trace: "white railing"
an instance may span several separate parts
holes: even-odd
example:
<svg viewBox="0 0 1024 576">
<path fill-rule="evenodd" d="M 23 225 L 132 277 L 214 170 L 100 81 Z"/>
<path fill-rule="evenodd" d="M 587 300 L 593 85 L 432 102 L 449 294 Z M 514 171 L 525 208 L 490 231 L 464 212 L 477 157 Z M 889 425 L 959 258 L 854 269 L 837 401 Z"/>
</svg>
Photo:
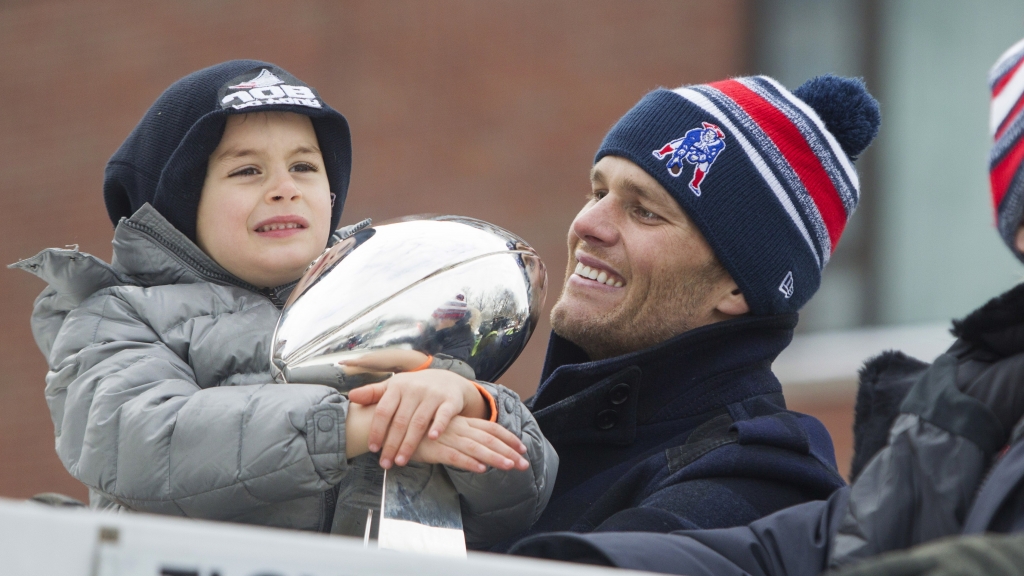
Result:
<svg viewBox="0 0 1024 576">
<path fill-rule="evenodd" d="M 458 576 L 467 575 L 506 576 L 597 576 L 641 574 L 597 567 L 471 552 L 465 560 L 363 548 L 363 540 L 294 531 L 140 514 L 111 514 L 82 509 L 59 509 L 31 502 L 0 499 L 0 574 L 7 576 L 342 576 L 375 575 Z"/>
</svg>

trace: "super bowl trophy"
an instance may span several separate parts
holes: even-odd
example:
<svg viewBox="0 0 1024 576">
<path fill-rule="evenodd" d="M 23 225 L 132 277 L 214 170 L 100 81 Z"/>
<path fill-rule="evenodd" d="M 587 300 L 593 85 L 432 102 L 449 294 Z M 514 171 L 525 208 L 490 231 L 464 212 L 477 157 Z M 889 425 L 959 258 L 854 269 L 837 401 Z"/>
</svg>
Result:
<svg viewBox="0 0 1024 576">
<path fill-rule="evenodd" d="M 414 218 L 370 228 L 368 221 L 349 229 L 309 267 L 285 304 L 272 342 L 271 365 L 277 381 L 327 384 L 345 393 L 356 387 L 391 377 L 391 373 L 370 372 L 339 364 L 383 351 L 411 350 L 445 359 L 462 375 L 493 382 L 515 361 L 531 336 L 545 299 L 546 269 L 535 251 L 519 237 L 487 222 L 456 216 Z M 379 492 L 360 490 L 343 481 L 332 532 L 363 536 L 366 541 L 375 533 L 379 547 L 465 557 L 466 552 L 459 498 L 443 466 L 414 463 L 384 471 L 377 465 L 375 455 L 367 454 L 351 460 L 348 473 L 363 479 L 362 486 L 383 486 Z"/>
</svg>

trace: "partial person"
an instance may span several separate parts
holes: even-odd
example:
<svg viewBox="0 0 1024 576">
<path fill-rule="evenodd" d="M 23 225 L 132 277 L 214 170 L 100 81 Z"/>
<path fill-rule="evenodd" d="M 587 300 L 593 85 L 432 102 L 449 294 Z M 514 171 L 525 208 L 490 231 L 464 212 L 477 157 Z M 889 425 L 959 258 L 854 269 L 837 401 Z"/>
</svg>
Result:
<svg viewBox="0 0 1024 576">
<path fill-rule="evenodd" d="M 615 530 L 658 532 L 743 525 L 781 508 L 826 497 L 845 484 L 836 468 L 831 439 L 822 424 L 812 417 L 787 410 L 779 381 L 771 371 L 772 360 L 790 343 L 800 309 L 818 289 L 822 272 L 859 200 L 859 184 L 853 162 L 877 134 L 880 118 L 877 104 L 858 80 L 820 76 L 792 92 L 768 77 L 751 77 L 651 92 L 613 126 L 596 153 L 587 201 L 568 230 L 569 263 L 561 294 L 550 315 L 553 328 L 539 389 L 527 403 L 561 460 L 552 500 L 531 532 L 566 530 L 580 533 Z"/>
<path fill-rule="evenodd" d="M 14 265 L 49 283 L 36 302 L 32 322 L 34 337 L 47 360 L 46 397 L 55 429 L 57 453 L 70 474 L 88 486 L 93 509 L 130 510 L 363 536 L 367 501 L 380 492 L 379 468 L 368 439 L 379 399 L 429 416 L 430 432 L 411 439 L 410 461 L 444 464 L 462 499 L 468 545 L 485 546 L 529 527 L 540 514 L 550 493 L 558 459 L 530 413 L 513 392 L 493 384 L 479 387 L 463 379 L 432 383 L 429 369 L 422 373 L 430 385 L 393 378 L 383 398 L 356 389 L 364 404 L 351 403 L 333 387 L 309 384 L 275 384 L 268 355 L 282 304 L 312 261 L 334 242 L 349 182 L 351 155 L 349 127 L 344 117 L 327 105 L 313 89 L 278 66 L 242 59 L 203 69 L 177 81 L 160 96 L 106 166 L 103 197 L 114 228 L 112 264 L 72 249 L 49 249 Z"/>
<path fill-rule="evenodd" d="M 682 531 L 671 534 L 546 534 L 520 542 L 513 552 L 525 555 L 695 576 L 730 575 L 814 576 L 832 567 L 845 576 L 875 575 L 902 576 L 959 574 L 1024 575 L 1024 568 L 1024 384 L 1024 285 L 1018 285 L 952 325 L 958 340 L 929 366 L 890 353 L 868 364 L 863 374 L 860 408 L 879 409 L 881 421 L 890 421 L 883 406 L 895 398 L 903 397 L 888 433 L 888 442 L 878 450 L 870 437 L 858 437 L 855 462 L 865 464 L 854 482 L 825 501 L 807 503 L 781 511 L 745 526 L 722 530 Z M 998 233 L 1017 258 L 1024 259 L 1024 39 L 1001 56 L 990 73 L 992 99 L 990 127 L 994 137 L 989 169 Z M 870 436 L 870 417 L 859 428 Z"/>
</svg>

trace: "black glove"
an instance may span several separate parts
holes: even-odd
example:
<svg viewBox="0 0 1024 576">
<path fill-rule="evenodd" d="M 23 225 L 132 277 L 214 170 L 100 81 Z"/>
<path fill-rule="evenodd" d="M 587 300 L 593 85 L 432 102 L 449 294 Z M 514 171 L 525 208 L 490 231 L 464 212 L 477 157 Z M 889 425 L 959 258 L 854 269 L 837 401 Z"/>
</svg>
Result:
<svg viewBox="0 0 1024 576">
<path fill-rule="evenodd" d="M 1024 576 L 1024 534 L 1008 535 L 960 536 L 940 540 L 903 551 L 889 553 L 865 560 L 847 568 L 829 572 L 826 576 L 973 576 L 977 575 L 996 576 Z"/>
</svg>

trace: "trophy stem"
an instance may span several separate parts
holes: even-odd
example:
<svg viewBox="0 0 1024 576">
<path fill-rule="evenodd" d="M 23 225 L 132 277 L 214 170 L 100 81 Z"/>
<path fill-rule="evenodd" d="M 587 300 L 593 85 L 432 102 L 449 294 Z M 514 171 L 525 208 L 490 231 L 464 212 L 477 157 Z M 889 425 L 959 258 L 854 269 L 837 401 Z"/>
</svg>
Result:
<svg viewBox="0 0 1024 576">
<path fill-rule="evenodd" d="M 411 463 L 409 465 L 385 470 L 380 519 L 378 526 L 378 548 L 453 557 L 466 558 L 467 554 L 458 493 L 447 474 L 443 466 Z"/>
<path fill-rule="evenodd" d="M 373 509 L 369 508 L 367 511 L 366 525 L 364 533 L 364 548 L 369 548 L 369 543 L 371 531 L 373 514 Z"/>
</svg>

